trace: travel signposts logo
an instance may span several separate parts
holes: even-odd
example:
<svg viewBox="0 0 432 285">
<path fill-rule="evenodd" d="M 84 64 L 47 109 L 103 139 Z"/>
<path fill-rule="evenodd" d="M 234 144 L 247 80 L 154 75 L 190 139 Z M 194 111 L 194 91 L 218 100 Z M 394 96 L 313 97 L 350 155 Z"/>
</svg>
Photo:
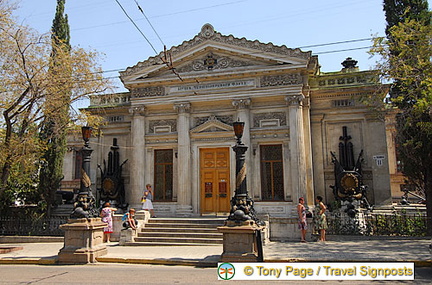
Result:
<svg viewBox="0 0 432 285">
<path fill-rule="evenodd" d="M 222 263 L 218 268 L 218 277 L 223 280 L 229 280 L 233 278 L 235 274 L 235 270 L 234 266 L 230 263 Z"/>
</svg>

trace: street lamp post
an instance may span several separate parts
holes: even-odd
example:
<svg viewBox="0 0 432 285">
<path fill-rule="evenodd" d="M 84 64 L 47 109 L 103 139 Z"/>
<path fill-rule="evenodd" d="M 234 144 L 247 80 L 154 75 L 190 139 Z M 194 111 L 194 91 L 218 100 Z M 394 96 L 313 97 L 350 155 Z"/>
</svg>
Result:
<svg viewBox="0 0 432 285">
<path fill-rule="evenodd" d="M 93 195 L 91 190 L 90 167 L 91 155 L 93 151 L 89 145 L 89 141 L 92 133 L 92 128 L 88 126 L 83 126 L 81 130 L 82 132 L 82 137 L 84 141 L 84 145 L 81 151 L 82 155 L 82 165 L 81 174 L 80 189 L 78 195 L 74 204 L 74 209 L 71 215 L 72 218 L 82 218 L 97 217 L 99 216 L 95 205 L 95 199 Z"/>
<path fill-rule="evenodd" d="M 74 209 L 67 224 L 59 225 L 64 232 L 64 247 L 59 250 L 58 257 L 58 264 L 80 264 L 93 263 L 97 262 L 97 257 L 108 254 L 106 246 L 103 242 L 104 227 L 108 224 L 102 222 L 95 205 L 95 199 L 91 190 L 90 167 L 90 161 L 92 150 L 89 145 L 92 129 L 90 126 L 82 127 L 82 137 L 84 141 L 84 145 L 82 149 L 82 155 L 83 159 L 81 173 L 82 173 L 80 189 L 74 204 Z"/>
<path fill-rule="evenodd" d="M 261 222 L 257 217 L 253 205 L 254 203 L 248 194 L 246 179 L 246 172 L 245 154 L 248 148 L 241 140 L 243 134 L 245 122 L 233 122 L 234 133 L 237 139 L 236 145 L 232 147 L 236 155 L 236 186 L 235 193 L 231 200 L 231 208 L 229 216 L 222 227 L 218 227 L 218 231 L 223 233 L 223 252 L 221 256 L 221 261 L 226 262 L 250 262 L 263 261 L 262 231 L 265 229 L 265 223 Z"/>
<path fill-rule="evenodd" d="M 245 123 L 237 121 L 233 123 L 234 131 L 237 141 L 236 145 L 232 147 L 236 155 L 236 185 L 235 194 L 231 200 L 231 210 L 227 221 L 233 221 L 238 224 L 249 221 L 253 221 L 260 225 L 261 223 L 257 217 L 253 207 L 254 201 L 249 197 L 247 188 L 246 177 L 247 172 L 245 160 L 245 154 L 248 148 L 247 146 L 242 143 L 241 139 L 243 135 L 244 127 Z"/>
</svg>

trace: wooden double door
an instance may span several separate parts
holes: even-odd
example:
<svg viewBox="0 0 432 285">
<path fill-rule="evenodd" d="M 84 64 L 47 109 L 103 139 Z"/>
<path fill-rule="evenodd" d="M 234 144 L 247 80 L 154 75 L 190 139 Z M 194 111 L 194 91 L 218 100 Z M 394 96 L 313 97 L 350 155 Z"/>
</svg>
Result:
<svg viewBox="0 0 432 285">
<path fill-rule="evenodd" d="M 200 149 L 200 179 L 201 213 L 205 214 L 214 213 L 225 213 L 230 211 L 230 199 L 231 195 L 230 186 L 230 161 L 229 156 L 230 150 L 227 146 L 226 148 L 210 148 Z"/>
</svg>

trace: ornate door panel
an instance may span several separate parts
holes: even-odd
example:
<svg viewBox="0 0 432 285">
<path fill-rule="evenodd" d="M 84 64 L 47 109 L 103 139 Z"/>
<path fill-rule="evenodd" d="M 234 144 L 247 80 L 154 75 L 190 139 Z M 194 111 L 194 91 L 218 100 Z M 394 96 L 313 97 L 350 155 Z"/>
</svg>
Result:
<svg viewBox="0 0 432 285">
<path fill-rule="evenodd" d="M 206 213 L 229 212 L 230 208 L 230 199 L 231 195 L 230 190 L 229 148 L 212 148 L 208 149 L 200 149 L 200 175 L 201 213 Z"/>
</svg>

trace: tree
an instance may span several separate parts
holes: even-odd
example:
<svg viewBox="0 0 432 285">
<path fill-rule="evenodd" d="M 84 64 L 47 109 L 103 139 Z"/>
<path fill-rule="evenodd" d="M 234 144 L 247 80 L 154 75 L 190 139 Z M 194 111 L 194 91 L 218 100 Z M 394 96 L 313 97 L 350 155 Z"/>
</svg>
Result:
<svg viewBox="0 0 432 285">
<path fill-rule="evenodd" d="M 392 81 L 392 87 L 390 91 L 391 104 L 398 109 L 396 120 L 396 140 L 398 156 L 403 166 L 403 173 L 409 182 L 424 190 L 426 197 L 426 202 L 428 222 L 428 234 L 432 235 L 432 115 L 432 69 L 431 58 L 432 52 L 431 41 L 432 37 L 431 14 L 428 9 L 427 1 L 410 1 L 384 0 L 384 8 L 388 24 L 386 29 L 387 39 L 377 38 L 371 52 L 382 56 L 382 62 L 378 66 L 384 78 Z"/>
<path fill-rule="evenodd" d="M 46 202 L 47 208 L 47 215 L 50 215 L 51 209 L 55 202 L 55 196 L 56 192 L 60 187 L 61 180 L 63 179 L 63 162 L 66 149 L 66 128 L 69 122 L 69 103 L 71 94 L 70 90 L 64 89 L 60 94 L 47 94 L 47 100 L 51 104 L 46 104 L 44 112 L 46 113 L 45 117 L 40 126 L 40 137 L 47 143 L 47 147 L 42 157 L 41 162 L 39 185 L 39 191 Z M 55 47 L 61 47 L 67 56 L 71 48 L 70 43 L 69 25 L 67 17 L 64 13 L 65 0 L 57 0 L 56 14 L 53 21 L 51 38 L 52 42 Z M 52 65 L 56 65 L 57 57 L 56 48 L 53 48 L 51 55 Z"/>
<path fill-rule="evenodd" d="M 18 25 L 12 14 L 13 10 L 6 0 L 2 0 L 0 4 L 0 73 L 0 111 L 2 115 L 0 122 L 0 197 L 4 198 L 1 204 L 7 204 L 4 199 L 11 196 L 5 194 L 15 190 L 15 181 L 24 181 L 22 175 L 27 173 L 29 179 L 34 180 L 34 173 L 38 171 L 38 162 L 46 146 L 46 142 L 41 139 L 38 133 L 38 127 L 45 117 L 55 117 L 59 107 L 55 102 L 65 100 L 65 105 L 69 106 L 73 102 L 92 94 L 96 94 L 106 91 L 109 87 L 109 83 L 102 76 L 101 68 L 97 62 L 99 54 L 95 52 L 73 47 L 66 51 L 63 45 L 55 43 L 49 34 L 40 35 L 26 26 Z M 63 96 L 66 90 L 71 93 L 66 100 Z M 73 125 L 68 125 L 61 128 L 68 130 Z M 55 62 L 51 57 L 55 53 Z"/>
</svg>

